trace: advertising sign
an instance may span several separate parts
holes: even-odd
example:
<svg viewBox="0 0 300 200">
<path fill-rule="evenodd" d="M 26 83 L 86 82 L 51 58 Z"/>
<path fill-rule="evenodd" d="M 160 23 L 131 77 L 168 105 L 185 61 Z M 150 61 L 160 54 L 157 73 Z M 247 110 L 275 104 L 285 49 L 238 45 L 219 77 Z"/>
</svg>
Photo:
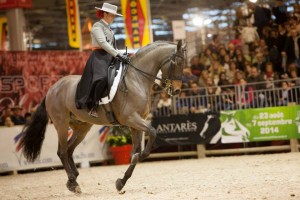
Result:
<svg viewBox="0 0 300 200">
<path fill-rule="evenodd" d="M 213 139 L 220 130 L 221 124 L 218 113 L 196 113 L 198 114 L 180 115 L 165 117 L 154 117 L 152 121 L 152 126 L 157 130 L 156 146 L 171 145 L 199 144 L 202 143 L 210 143 L 215 139 Z"/>
<path fill-rule="evenodd" d="M 137 49 L 146 45 L 152 42 L 151 20 L 150 13 L 150 6 L 148 0 L 121 0 L 122 12 L 124 18 L 125 26 L 126 42 L 125 40 L 126 46 L 130 49 Z"/>
<path fill-rule="evenodd" d="M 0 0 L 0 9 L 18 8 L 31 8 L 32 6 L 32 0 Z"/>
<path fill-rule="evenodd" d="M 222 143 L 250 142 L 263 141 L 282 140 L 286 140 L 294 138 L 300 138 L 300 106 L 286 106 L 282 107 L 271 107 L 265 108 L 253 109 L 230 111 L 221 111 L 221 119 L 222 123 L 221 130 L 222 135 L 221 139 Z"/>
<path fill-rule="evenodd" d="M 80 48 L 81 44 L 81 37 L 79 16 L 79 12 L 77 0 L 66 0 L 66 6 L 68 25 L 68 31 L 69 43 L 70 47 L 76 48 Z"/>
<path fill-rule="evenodd" d="M 42 147 L 40 156 L 32 163 L 27 161 L 24 157 L 22 151 L 19 147 L 23 126 L 5 127 L 0 127 L 0 172 L 19 170 L 31 169 L 44 167 L 61 166 L 61 161 L 57 155 L 58 141 L 56 129 L 54 128 L 53 124 L 48 124 L 45 135 L 45 139 Z M 102 126 L 98 125 L 94 125 L 90 130 L 85 138 L 77 147 L 74 152 L 73 156 L 75 163 L 78 163 L 94 161 L 103 161 L 108 159 L 111 157 L 108 153 L 108 146 L 106 142 L 106 139 L 108 132 L 109 127 Z M 68 134 L 70 137 L 73 133 L 73 130 L 69 129 Z"/>
</svg>

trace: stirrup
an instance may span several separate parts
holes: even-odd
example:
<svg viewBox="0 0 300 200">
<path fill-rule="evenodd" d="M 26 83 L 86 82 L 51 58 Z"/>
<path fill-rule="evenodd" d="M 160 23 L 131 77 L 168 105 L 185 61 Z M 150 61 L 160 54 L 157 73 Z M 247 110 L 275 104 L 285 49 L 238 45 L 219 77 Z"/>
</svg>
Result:
<svg viewBox="0 0 300 200">
<path fill-rule="evenodd" d="M 96 106 L 92 108 L 88 113 L 89 116 L 96 118 L 98 118 L 97 110 Z"/>
</svg>

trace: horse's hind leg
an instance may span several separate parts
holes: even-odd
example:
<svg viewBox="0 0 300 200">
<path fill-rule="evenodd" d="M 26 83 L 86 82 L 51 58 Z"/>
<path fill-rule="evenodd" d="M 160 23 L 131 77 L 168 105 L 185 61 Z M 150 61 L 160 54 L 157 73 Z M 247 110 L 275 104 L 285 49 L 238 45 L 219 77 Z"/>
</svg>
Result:
<svg viewBox="0 0 300 200">
<path fill-rule="evenodd" d="M 68 134 L 69 123 L 65 123 L 61 122 L 59 123 L 55 123 L 55 121 L 53 121 L 58 133 L 58 137 L 59 141 L 57 154 L 61 161 L 66 172 L 68 176 L 68 179 L 67 186 L 69 190 L 76 193 L 80 193 L 81 191 L 79 186 L 76 180 L 78 173 L 78 172 L 76 169 L 75 172 L 73 166 L 72 168 L 72 163 L 68 162 L 70 161 L 68 153 Z"/>
<path fill-rule="evenodd" d="M 76 121 L 72 120 L 70 123 L 70 127 L 72 128 L 73 132 L 72 136 L 71 137 L 68 141 L 68 158 L 70 166 L 74 172 L 75 174 L 75 181 L 76 183 L 76 179 L 79 174 L 79 173 L 73 159 L 73 153 L 75 149 L 82 141 L 85 137 L 87 133 L 90 129 L 92 125 L 84 122 Z M 68 181 L 67 185 L 70 191 L 71 190 L 72 191 L 73 190 L 69 188 L 72 187 L 72 183 Z M 75 187 L 78 185 L 74 184 Z"/>
<path fill-rule="evenodd" d="M 132 133 L 132 137 L 133 149 L 131 158 L 131 163 L 127 170 L 126 171 L 123 178 L 121 179 L 117 179 L 116 183 L 116 187 L 119 192 L 122 188 L 123 188 L 127 181 L 131 176 L 133 172 L 138 160 L 133 158 L 138 158 L 137 154 L 138 155 L 139 155 L 141 151 L 141 144 L 142 136 L 141 132 L 138 131 L 134 129 L 131 129 Z"/>
</svg>

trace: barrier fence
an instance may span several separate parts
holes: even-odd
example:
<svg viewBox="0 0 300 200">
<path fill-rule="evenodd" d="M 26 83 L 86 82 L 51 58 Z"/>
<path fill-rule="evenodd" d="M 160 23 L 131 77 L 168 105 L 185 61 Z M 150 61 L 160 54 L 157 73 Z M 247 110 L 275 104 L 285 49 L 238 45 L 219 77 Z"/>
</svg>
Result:
<svg viewBox="0 0 300 200">
<path fill-rule="evenodd" d="M 221 126 L 218 133 L 220 138 L 220 143 L 243 143 L 246 148 L 214 150 L 206 150 L 205 144 L 197 144 L 197 151 L 183 152 L 176 152 L 151 154 L 151 158 L 187 156 L 194 156 L 203 157 L 207 155 L 233 154 L 275 151 L 290 151 L 299 152 L 298 138 L 300 137 L 300 106 L 298 106 L 300 98 L 300 85 L 294 83 L 299 83 L 299 79 L 287 79 L 270 82 L 261 82 L 253 84 L 241 85 L 229 85 L 220 87 L 189 89 L 184 90 L 183 95 L 171 97 L 165 100 L 163 105 L 158 101 L 163 101 L 159 98 L 161 91 L 154 93 L 152 100 L 152 117 L 163 125 L 164 117 L 169 117 L 171 121 L 183 115 L 189 116 L 198 113 L 208 113 L 206 112 L 220 113 Z M 290 145 L 255 147 L 247 148 L 247 142 L 270 141 L 275 140 L 290 140 Z M 231 122 L 240 129 L 239 134 L 235 134 L 237 128 L 229 128 Z M 215 95 L 210 93 L 211 90 L 216 91 Z M 169 136 L 163 135 L 164 140 Z M 172 140 L 173 144 L 177 143 Z M 212 142 L 204 142 L 207 144 Z M 225 131 L 226 129 L 231 131 Z"/>
</svg>

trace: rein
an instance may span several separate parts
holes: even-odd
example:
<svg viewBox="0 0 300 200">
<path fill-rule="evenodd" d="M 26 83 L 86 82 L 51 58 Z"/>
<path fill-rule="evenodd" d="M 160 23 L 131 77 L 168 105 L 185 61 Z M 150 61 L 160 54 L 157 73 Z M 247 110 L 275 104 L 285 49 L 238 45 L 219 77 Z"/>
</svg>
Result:
<svg viewBox="0 0 300 200">
<path fill-rule="evenodd" d="M 176 77 L 173 79 L 167 79 L 169 78 L 164 79 L 143 71 L 144 70 L 141 70 L 130 63 L 127 64 L 134 69 L 139 72 L 147 78 L 149 79 L 149 77 L 154 78 L 154 80 L 159 80 L 168 86 L 171 83 L 169 82 L 175 80 L 179 80 L 182 78 L 180 77 Z M 176 52 L 173 53 L 173 54 L 162 63 L 160 64 L 159 69 L 161 69 L 166 63 L 171 62 L 171 69 L 175 68 L 173 67 L 175 63 L 175 58 L 178 57 L 182 58 L 183 59 L 184 57 Z M 163 87 L 159 85 L 162 89 Z"/>
</svg>

